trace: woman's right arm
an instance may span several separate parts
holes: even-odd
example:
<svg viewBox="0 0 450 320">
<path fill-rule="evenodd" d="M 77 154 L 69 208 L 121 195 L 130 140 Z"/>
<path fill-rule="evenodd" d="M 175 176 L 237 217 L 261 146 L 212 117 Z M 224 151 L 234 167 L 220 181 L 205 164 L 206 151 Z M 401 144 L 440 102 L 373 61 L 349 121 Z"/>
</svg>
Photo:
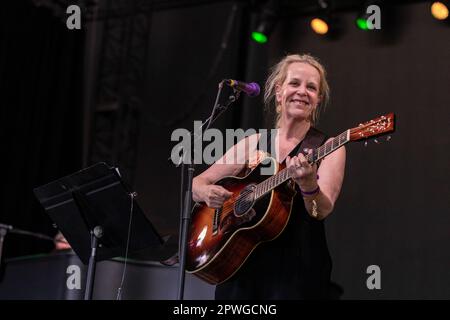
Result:
<svg viewBox="0 0 450 320">
<path fill-rule="evenodd" d="M 227 151 L 225 155 L 217 161 L 210 167 L 202 173 L 193 179 L 193 200 L 197 202 L 205 202 L 210 208 L 220 208 L 224 202 L 233 194 L 221 186 L 213 184 L 222 178 L 228 176 L 236 176 L 245 166 L 251 152 L 255 151 L 259 135 L 255 134 L 243 139 Z"/>
</svg>

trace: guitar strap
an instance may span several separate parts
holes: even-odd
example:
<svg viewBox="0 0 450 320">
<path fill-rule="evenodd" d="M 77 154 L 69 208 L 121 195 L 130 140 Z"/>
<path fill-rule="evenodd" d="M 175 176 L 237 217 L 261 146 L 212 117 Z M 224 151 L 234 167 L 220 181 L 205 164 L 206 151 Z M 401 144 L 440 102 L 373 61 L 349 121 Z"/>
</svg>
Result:
<svg viewBox="0 0 450 320">
<path fill-rule="evenodd" d="M 305 136 L 305 137 L 293 151 L 295 151 L 293 155 L 289 155 L 291 156 L 299 154 L 301 151 L 304 155 L 308 154 L 304 151 L 305 148 L 310 149 L 314 149 L 319 147 L 323 144 L 324 144 L 327 139 L 327 136 L 323 133 L 315 128 L 311 127 Z"/>
<path fill-rule="evenodd" d="M 315 128 L 311 127 L 306 134 L 305 137 L 289 154 L 290 157 L 297 155 L 301 152 L 305 155 L 307 154 L 304 151 L 305 148 L 309 149 L 313 149 L 317 148 L 323 144 L 329 138 L 324 133 L 320 131 Z M 271 145 L 274 141 L 275 137 L 271 136 L 271 132 L 270 130 L 264 131 L 261 135 L 257 145 L 257 149 L 260 150 L 260 145 L 259 141 L 262 139 L 267 139 L 267 150 L 261 150 L 270 153 Z M 318 162 L 318 167 L 320 164 Z"/>
</svg>

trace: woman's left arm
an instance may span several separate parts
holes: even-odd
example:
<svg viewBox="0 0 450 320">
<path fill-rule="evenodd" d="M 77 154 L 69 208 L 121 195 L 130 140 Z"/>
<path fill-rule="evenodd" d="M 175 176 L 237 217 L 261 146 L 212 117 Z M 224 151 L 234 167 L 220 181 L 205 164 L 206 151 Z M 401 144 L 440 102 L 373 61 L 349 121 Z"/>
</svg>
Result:
<svg viewBox="0 0 450 320">
<path fill-rule="evenodd" d="M 293 157 L 287 161 L 288 167 L 292 167 L 291 170 L 294 170 L 294 179 L 299 186 L 302 193 L 307 211 L 313 217 L 319 220 L 325 219 L 334 209 L 334 205 L 340 193 L 343 181 L 345 171 L 346 153 L 345 147 L 342 147 L 334 152 L 326 156 L 322 161 L 318 171 L 316 171 L 316 166 L 312 166 L 308 164 L 306 158 L 301 154 L 297 157 Z"/>
</svg>

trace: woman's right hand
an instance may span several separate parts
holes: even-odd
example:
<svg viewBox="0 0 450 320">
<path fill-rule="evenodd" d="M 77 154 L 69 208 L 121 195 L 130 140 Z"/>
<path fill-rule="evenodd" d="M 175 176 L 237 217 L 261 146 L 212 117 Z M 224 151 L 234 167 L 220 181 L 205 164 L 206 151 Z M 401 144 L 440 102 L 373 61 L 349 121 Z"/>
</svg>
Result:
<svg viewBox="0 0 450 320">
<path fill-rule="evenodd" d="M 200 187 L 199 193 L 201 200 L 205 202 L 208 207 L 213 208 L 218 208 L 222 207 L 223 203 L 233 195 L 233 193 L 227 190 L 221 186 L 211 184 L 213 185 L 204 185 Z"/>
</svg>

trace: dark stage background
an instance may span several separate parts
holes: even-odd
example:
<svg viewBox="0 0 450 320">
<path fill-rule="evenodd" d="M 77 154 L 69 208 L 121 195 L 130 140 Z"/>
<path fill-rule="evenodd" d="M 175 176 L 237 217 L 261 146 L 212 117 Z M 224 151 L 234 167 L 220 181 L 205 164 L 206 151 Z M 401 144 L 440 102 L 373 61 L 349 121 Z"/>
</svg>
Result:
<svg viewBox="0 0 450 320">
<path fill-rule="evenodd" d="M 343 189 L 333 214 L 326 222 L 327 237 L 333 261 L 332 279 L 342 299 L 450 299 L 450 222 L 448 203 L 450 44 L 450 27 L 431 18 L 428 2 L 422 1 L 382 7 L 382 31 L 363 32 L 353 27 L 356 6 L 343 6 L 337 13 L 343 32 L 338 36 L 329 40 L 312 33 L 308 25 L 310 15 L 296 15 L 278 22 L 266 46 L 251 43 L 248 34 L 256 19 L 256 1 L 180 1 L 142 2 L 100 1 L 105 10 L 94 11 L 88 6 L 82 8 L 87 13 L 81 30 L 68 30 L 65 24 L 66 12 L 44 5 L 38 7 L 31 1 L 5 2 L 1 11 L 0 76 L 3 159 L 0 223 L 53 236 L 57 231 L 32 194 L 33 188 L 99 161 L 119 165 L 130 183 L 139 194 L 138 202 L 162 235 L 173 235 L 166 249 L 154 256 L 155 260 L 166 257 L 176 250 L 179 220 L 179 169 L 167 160 L 175 143 L 170 141 L 172 131 L 177 128 L 193 129 L 193 120 L 204 120 L 209 114 L 219 81 L 227 77 L 263 83 L 268 68 L 285 54 L 307 52 L 319 57 L 327 69 L 331 88 L 331 103 L 317 127 L 331 135 L 388 112 L 396 112 L 397 127 L 390 142 L 347 145 L 347 165 Z M 242 97 L 214 126 L 221 130 L 228 128 L 265 128 L 271 121 L 265 118 L 261 98 Z M 7 258 L 51 251 L 53 244 L 8 233 L 2 257 Z M 377 264 L 381 270 L 381 290 L 368 290 L 366 268 Z M 305 7 L 314 7 L 315 1 L 304 1 Z M 196 173 L 200 173 L 205 167 L 199 166 Z M 121 10 L 120 5 L 134 10 Z"/>
</svg>

